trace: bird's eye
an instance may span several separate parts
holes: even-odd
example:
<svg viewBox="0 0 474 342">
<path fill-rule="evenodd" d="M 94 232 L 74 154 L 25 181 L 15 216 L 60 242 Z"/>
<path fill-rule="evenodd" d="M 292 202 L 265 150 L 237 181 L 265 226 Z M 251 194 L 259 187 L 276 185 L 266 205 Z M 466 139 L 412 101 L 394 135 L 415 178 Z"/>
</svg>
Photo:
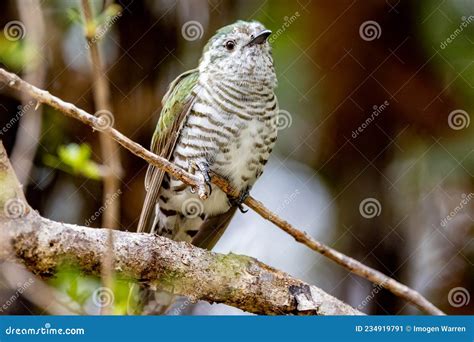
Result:
<svg viewBox="0 0 474 342">
<path fill-rule="evenodd" d="M 230 40 L 226 42 L 225 41 L 225 46 L 228 51 L 232 51 L 233 50 L 235 46 L 235 42 L 231 40 Z"/>
</svg>

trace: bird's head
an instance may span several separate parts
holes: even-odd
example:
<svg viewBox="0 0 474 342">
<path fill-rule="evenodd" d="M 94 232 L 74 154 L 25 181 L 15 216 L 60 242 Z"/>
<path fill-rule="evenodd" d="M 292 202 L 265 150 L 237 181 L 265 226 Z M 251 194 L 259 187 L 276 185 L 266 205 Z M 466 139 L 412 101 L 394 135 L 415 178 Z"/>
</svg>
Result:
<svg viewBox="0 0 474 342">
<path fill-rule="evenodd" d="M 206 45 L 199 66 L 200 73 L 209 73 L 215 75 L 235 77 L 241 77 L 248 79 L 260 80 L 264 79 L 276 84 L 276 79 L 270 45 L 268 41 L 271 31 L 266 29 L 261 23 L 255 21 L 251 22 L 237 21 L 237 22 L 219 29 Z"/>
</svg>

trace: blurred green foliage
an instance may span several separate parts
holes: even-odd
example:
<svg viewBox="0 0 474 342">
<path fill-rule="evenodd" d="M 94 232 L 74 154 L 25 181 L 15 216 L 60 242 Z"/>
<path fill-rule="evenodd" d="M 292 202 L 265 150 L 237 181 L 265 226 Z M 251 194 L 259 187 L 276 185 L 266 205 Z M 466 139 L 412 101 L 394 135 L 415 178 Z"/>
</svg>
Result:
<svg viewBox="0 0 474 342">
<path fill-rule="evenodd" d="M 474 107 L 474 68 L 473 64 L 474 58 L 474 15 L 466 15 L 466 13 L 472 13 L 469 8 L 469 2 L 462 2 L 448 1 L 440 3 L 434 0 L 417 2 L 420 18 L 427 18 L 422 22 L 418 23 L 419 40 L 422 44 L 427 56 L 433 56 L 434 69 L 433 70 L 440 80 L 447 85 L 445 90 L 459 103 L 460 109 L 472 114 Z M 443 140 L 441 145 L 431 150 L 426 159 L 430 177 L 426 180 L 435 182 L 445 175 L 449 175 L 448 179 L 456 183 L 465 178 L 467 169 L 474 174 L 474 158 L 466 158 L 472 151 L 472 144 L 468 142 L 473 138 L 474 132 L 473 125 L 467 125 L 465 129 L 459 134 L 457 139 Z"/>
<path fill-rule="evenodd" d="M 4 35 L 0 35 L 0 63 L 5 65 L 6 67 L 12 71 L 18 72 L 22 70 L 27 63 L 32 63 L 36 62 L 35 55 L 37 59 L 37 54 L 22 40 L 18 40 L 14 41 L 6 39 Z"/>
<path fill-rule="evenodd" d="M 55 277 L 48 282 L 64 295 L 69 300 L 62 304 L 72 311 L 81 314 L 99 314 L 101 309 L 107 307 L 112 314 L 121 315 L 126 315 L 128 311 L 129 307 L 134 310 L 138 307 L 138 287 L 126 280 L 113 279 L 113 284 L 112 289 L 104 287 L 99 278 L 83 274 L 78 266 L 65 263 L 60 268 Z"/>
<path fill-rule="evenodd" d="M 57 156 L 46 154 L 43 157 L 43 163 L 49 167 L 57 169 L 73 174 L 96 180 L 100 180 L 102 176 L 100 165 L 91 160 L 92 149 L 88 144 L 82 144 L 70 143 L 72 144 L 58 146 Z"/>
<path fill-rule="evenodd" d="M 459 90 L 463 102 L 467 102 L 472 109 L 474 106 L 474 98 L 472 89 L 474 85 L 474 67 L 471 66 L 474 60 L 474 15 L 466 15 L 466 13 L 471 13 L 467 7 L 469 2 L 465 3 L 466 8 L 463 8 L 462 2 L 456 4 L 453 0 L 441 3 L 433 0 L 431 1 L 423 1 L 417 3 L 420 8 L 422 18 L 427 18 L 425 22 L 419 24 L 419 31 L 422 37 L 419 41 L 423 43 L 425 49 L 428 55 L 432 55 L 436 49 L 437 53 L 434 57 L 436 64 L 435 70 L 442 79 L 455 77 L 454 84 Z M 451 20 L 446 20 L 448 16 Z"/>
</svg>

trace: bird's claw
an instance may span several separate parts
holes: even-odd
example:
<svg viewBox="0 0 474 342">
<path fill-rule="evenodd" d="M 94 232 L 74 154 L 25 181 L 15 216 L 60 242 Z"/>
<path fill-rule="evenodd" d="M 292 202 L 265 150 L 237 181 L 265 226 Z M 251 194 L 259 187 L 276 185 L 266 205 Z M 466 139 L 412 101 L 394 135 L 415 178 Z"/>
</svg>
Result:
<svg viewBox="0 0 474 342">
<path fill-rule="evenodd" d="M 193 175 L 195 170 L 199 170 L 199 172 L 203 179 L 205 186 L 198 186 L 198 189 L 197 189 L 199 197 L 203 200 L 209 198 L 212 193 L 212 189 L 211 178 L 209 174 L 209 170 L 210 170 L 209 166 L 207 162 L 195 162 L 197 163 L 193 163 L 192 171 Z M 190 192 L 194 193 L 196 192 L 196 188 L 192 187 Z M 207 185 L 208 189 L 207 191 L 206 187 Z"/>
<path fill-rule="evenodd" d="M 240 204 L 237 206 L 239 210 L 241 213 L 245 213 L 248 212 L 248 209 L 244 209 L 242 204 Z"/>
<path fill-rule="evenodd" d="M 210 173 L 209 175 L 210 168 L 207 162 L 199 162 L 195 164 L 202 175 L 204 179 L 205 184 L 207 185 L 209 189 L 208 193 L 208 197 L 210 197 L 212 193 L 212 187 Z"/>
<path fill-rule="evenodd" d="M 232 197 L 228 196 L 228 199 L 231 205 L 232 206 L 236 206 L 242 214 L 248 212 L 248 209 L 244 209 L 243 204 L 248 196 L 249 196 L 250 190 L 251 189 L 247 188 L 245 190 L 241 192 L 237 198 Z"/>
</svg>

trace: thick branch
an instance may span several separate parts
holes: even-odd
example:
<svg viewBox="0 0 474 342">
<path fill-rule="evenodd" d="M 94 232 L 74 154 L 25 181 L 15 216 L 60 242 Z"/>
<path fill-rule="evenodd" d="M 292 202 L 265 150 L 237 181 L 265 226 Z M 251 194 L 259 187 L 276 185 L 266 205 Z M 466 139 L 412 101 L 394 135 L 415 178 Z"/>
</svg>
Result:
<svg viewBox="0 0 474 342">
<path fill-rule="evenodd" d="M 200 249 L 186 243 L 173 241 L 163 237 L 146 234 L 113 231 L 114 241 L 113 251 L 114 271 L 116 275 L 135 280 L 158 289 L 162 289 L 197 300 L 227 304 L 255 314 L 340 315 L 352 315 L 361 313 L 316 287 L 293 278 L 250 257 L 233 254 L 223 255 Z M 107 241 L 110 230 L 89 228 L 54 222 L 41 217 L 34 210 L 24 217 L 12 220 L 0 219 L 0 258 L 7 259 L 13 257 L 22 260 L 26 267 L 34 273 L 43 276 L 51 276 L 62 261 L 67 260 L 78 264 L 84 272 L 100 276 L 103 257 L 107 252 Z"/>
<path fill-rule="evenodd" d="M 353 315 L 361 313 L 318 288 L 305 283 L 249 257 L 234 254 L 222 255 L 198 248 L 188 243 L 178 242 L 152 234 L 142 234 L 84 227 L 55 222 L 42 217 L 27 205 L 18 182 L 3 147 L 0 142 L 0 185 L 3 195 L 0 199 L 0 260 L 21 261 L 30 271 L 43 277 L 47 277 L 53 275 L 62 262 L 71 262 L 80 266 L 83 272 L 100 276 L 106 254 L 111 254 L 114 274 L 124 278 L 137 281 L 152 288 L 165 290 L 177 294 L 187 296 L 194 300 L 203 300 L 231 305 L 246 311 L 259 314 L 334 315 Z M 113 245 L 110 251 L 109 236 L 113 235 Z"/>
<path fill-rule="evenodd" d="M 426 313 L 440 315 L 445 314 L 416 291 L 376 270 L 369 267 L 352 258 L 345 255 L 310 237 L 273 213 L 259 201 L 249 196 L 244 203 L 264 218 L 270 221 L 293 237 L 299 242 L 329 258 L 353 273 L 365 278 L 413 304 Z M 20 79 L 17 75 L 8 72 L 0 68 L 0 81 L 4 81 L 12 88 L 28 93 L 38 101 L 47 104 L 60 111 L 93 127 L 100 127 L 97 118 L 69 103 L 65 102 L 43 90 L 37 88 Z M 179 168 L 165 159 L 152 153 L 111 127 L 103 129 L 119 143 L 131 152 L 170 174 L 189 185 L 204 189 L 206 188 L 199 178 Z M 215 174 L 212 181 L 228 194 L 234 196 L 238 195 L 228 182 Z"/>
</svg>

